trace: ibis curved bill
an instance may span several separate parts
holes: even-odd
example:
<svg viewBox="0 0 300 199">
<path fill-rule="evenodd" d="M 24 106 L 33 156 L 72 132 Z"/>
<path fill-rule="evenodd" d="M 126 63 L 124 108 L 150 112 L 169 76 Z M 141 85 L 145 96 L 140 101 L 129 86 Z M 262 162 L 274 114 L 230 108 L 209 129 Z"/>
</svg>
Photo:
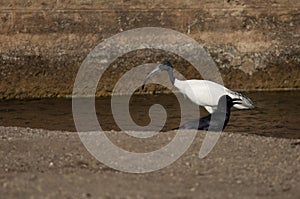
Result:
<svg viewBox="0 0 300 199">
<path fill-rule="evenodd" d="M 200 106 L 203 106 L 210 114 L 217 110 L 218 102 L 220 98 L 224 95 L 228 95 L 233 99 L 240 99 L 240 104 L 234 104 L 234 107 L 238 109 L 253 109 L 254 107 L 253 102 L 248 98 L 240 93 L 231 90 L 225 87 L 224 86 L 208 80 L 179 80 L 174 77 L 173 66 L 167 61 L 163 61 L 147 76 L 142 86 L 143 89 L 148 80 L 157 73 L 161 71 L 167 71 L 171 82 L 181 93 L 188 97 L 191 101 Z"/>
<path fill-rule="evenodd" d="M 147 81 L 153 76 L 157 73 L 161 71 L 159 67 L 157 67 L 157 68 L 153 70 L 153 71 L 149 73 L 144 81 L 143 86 L 142 84 L 142 89 L 144 89 L 144 87 Z"/>
</svg>

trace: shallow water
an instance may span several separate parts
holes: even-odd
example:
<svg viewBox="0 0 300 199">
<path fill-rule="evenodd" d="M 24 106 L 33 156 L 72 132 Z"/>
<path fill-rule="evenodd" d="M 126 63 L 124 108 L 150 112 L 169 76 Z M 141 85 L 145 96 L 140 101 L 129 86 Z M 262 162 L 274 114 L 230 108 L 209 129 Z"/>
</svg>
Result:
<svg viewBox="0 0 300 199">
<path fill-rule="evenodd" d="M 300 91 L 286 91 L 282 92 L 249 92 L 244 94 L 252 99 L 256 107 L 254 110 L 233 110 L 228 125 L 225 130 L 229 132 L 248 133 L 269 136 L 291 138 L 300 138 L 300 115 L 299 111 L 300 105 Z M 72 114 L 72 99 L 61 99 L 19 100 L 14 100 L 0 101 L 0 126 L 15 126 L 35 128 L 40 128 L 52 130 L 76 131 Z M 147 114 L 150 106 L 158 103 L 164 106 L 168 115 L 165 125 L 162 131 L 166 131 L 180 126 L 180 113 L 179 104 L 174 95 L 166 95 L 161 94 L 157 95 L 136 95 L 131 98 L 130 107 L 130 112 L 134 121 L 139 125 L 145 126 L 151 121 Z M 113 120 L 110 105 L 110 97 L 102 97 L 96 99 L 96 109 L 99 122 L 103 130 L 120 130 Z M 201 117 L 208 113 L 201 109 Z"/>
</svg>

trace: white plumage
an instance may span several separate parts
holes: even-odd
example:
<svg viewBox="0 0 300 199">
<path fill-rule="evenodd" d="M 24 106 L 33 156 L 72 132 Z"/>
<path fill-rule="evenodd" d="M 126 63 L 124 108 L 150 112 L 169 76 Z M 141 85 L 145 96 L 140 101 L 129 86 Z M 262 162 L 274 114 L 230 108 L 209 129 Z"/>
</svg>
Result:
<svg viewBox="0 0 300 199">
<path fill-rule="evenodd" d="M 142 88 L 146 84 L 147 80 L 160 71 L 168 71 L 171 83 L 183 94 L 188 97 L 191 101 L 200 106 L 203 106 L 209 113 L 213 113 L 217 108 L 219 99 L 224 95 L 229 95 L 233 99 L 237 98 L 241 99 L 240 104 L 235 104 L 234 107 L 240 109 L 250 109 L 255 108 L 251 100 L 240 93 L 231 90 L 221 85 L 211 81 L 205 80 L 179 80 L 174 77 L 173 71 L 173 67 L 168 61 L 164 61 L 159 64 L 157 68 L 152 71 L 146 78 L 144 82 Z"/>
<path fill-rule="evenodd" d="M 250 99 L 237 92 L 232 91 L 221 85 L 211 81 L 205 80 L 179 80 L 175 78 L 174 85 L 180 92 L 188 97 L 191 101 L 200 106 L 203 106 L 210 113 L 214 112 L 217 108 L 218 102 L 221 96 L 225 95 L 229 95 L 232 99 L 236 98 L 241 99 L 241 104 L 235 104 L 234 107 L 240 109 L 249 109 L 254 108 L 253 104 Z"/>
</svg>

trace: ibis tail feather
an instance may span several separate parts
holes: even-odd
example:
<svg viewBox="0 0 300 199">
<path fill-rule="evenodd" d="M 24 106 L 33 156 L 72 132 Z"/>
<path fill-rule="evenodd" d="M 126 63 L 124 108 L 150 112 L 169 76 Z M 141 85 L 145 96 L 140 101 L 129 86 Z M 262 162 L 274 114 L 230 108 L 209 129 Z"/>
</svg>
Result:
<svg viewBox="0 0 300 199">
<path fill-rule="evenodd" d="M 247 97 L 238 92 L 237 92 L 227 89 L 227 94 L 232 98 L 237 98 L 241 100 L 240 103 L 241 104 L 235 104 L 234 107 L 238 109 L 251 109 L 255 108 L 255 107 L 252 101 Z"/>
</svg>

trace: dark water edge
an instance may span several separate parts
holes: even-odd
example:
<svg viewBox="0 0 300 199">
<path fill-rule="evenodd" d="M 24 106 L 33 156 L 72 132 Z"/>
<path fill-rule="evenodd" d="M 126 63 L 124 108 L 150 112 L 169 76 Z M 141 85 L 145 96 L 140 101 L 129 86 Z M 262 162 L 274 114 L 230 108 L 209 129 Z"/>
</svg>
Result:
<svg viewBox="0 0 300 199">
<path fill-rule="evenodd" d="M 256 108 L 252 110 L 233 110 L 231 116 L 229 123 L 224 132 L 231 132 L 253 134 L 265 136 L 288 138 L 300 139 L 300 100 L 300 91 L 283 91 L 279 92 L 242 92 L 247 96 L 251 98 L 255 104 Z M 22 127 L 39 128 L 51 130 L 76 131 L 72 114 L 72 99 L 58 98 L 48 99 L 22 100 L 8 100 L 0 101 L 0 126 L 15 126 Z M 159 94 L 157 95 L 135 95 L 131 97 L 130 104 L 130 112 L 133 120 L 139 125 L 145 126 L 151 121 L 148 115 L 149 107 L 154 104 L 160 104 L 164 106 L 168 115 L 165 125 L 161 131 L 167 131 L 180 126 L 180 111 L 179 104 L 176 98 L 173 94 Z M 110 105 L 110 97 L 96 98 L 96 109 L 99 122 L 103 130 L 120 130 L 113 118 Z M 204 109 L 200 109 L 201 117 L 208 113 Z M 190 102 L 186 99 L 188 104 Z"/>
</svg>

